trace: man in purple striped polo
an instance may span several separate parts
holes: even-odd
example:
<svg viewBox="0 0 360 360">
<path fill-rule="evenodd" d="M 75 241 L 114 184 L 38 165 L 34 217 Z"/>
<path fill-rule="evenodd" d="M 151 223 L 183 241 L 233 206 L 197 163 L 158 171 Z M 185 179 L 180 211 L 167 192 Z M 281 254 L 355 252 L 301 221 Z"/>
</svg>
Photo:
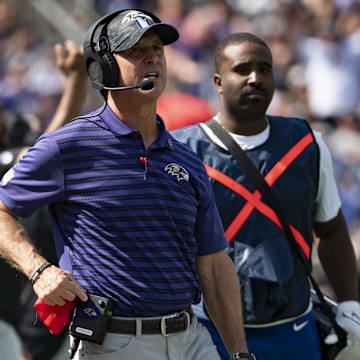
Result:
<svg viewBox="0 0 360 360">
<path fill-rule="evenodd" d="M 166 131 L 162 119 L 156 115 L 156 103 L 166 85 L 166 64 L 163 46 L 176 41 L 179 35 L 175 28 L 162 22 L 150 12 L 127 9 L 104 16 L 90 28 L 85 38 L 84 49 L 88 73 L 93 86 L 100 90 L 106 101 L 101 109 L 80 117 L 56 131 L 42 136 L 21 160 L 3 177 L 0 188 L 0 253 L 33 282 L 35 291 L 44 304 L 61 306 L 79 297 L 72 334 L 83 341 L 75 356 L 82 359 L 147 359 L 151 360 L 180 359 L 219 359 L 216 349 L 206 328 L 198 324 L 190 305 L 200 302 L 200 287 L 209 312 L 233 358 L 249 358 L 243 330 L 239 283 L 233 264 L 224 251 L 227 245 L 206 172 L 201 162 L 189 147 L 177 141 Z M 49 206 L 60 267 L 49 264 L 34 248 L 16 217 L 28 217 L 42 206 Z M 100 326 L 105 337 L 100 340 Z"/>
</svg>

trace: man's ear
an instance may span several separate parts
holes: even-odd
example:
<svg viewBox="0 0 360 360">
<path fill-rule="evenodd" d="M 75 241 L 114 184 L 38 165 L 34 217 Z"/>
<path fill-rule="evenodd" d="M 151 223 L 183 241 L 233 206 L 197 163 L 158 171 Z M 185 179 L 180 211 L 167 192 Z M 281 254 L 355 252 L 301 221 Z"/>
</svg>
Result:
<svg viewBox="0 0 360 360">
<path fill-rule="evenodd" d="M 213 79 L 214 82 L 218 92 L 221 94 L 222 94 L 222 88 L 221 75 L 217 73 L 215 73 Z"/>
</svg>

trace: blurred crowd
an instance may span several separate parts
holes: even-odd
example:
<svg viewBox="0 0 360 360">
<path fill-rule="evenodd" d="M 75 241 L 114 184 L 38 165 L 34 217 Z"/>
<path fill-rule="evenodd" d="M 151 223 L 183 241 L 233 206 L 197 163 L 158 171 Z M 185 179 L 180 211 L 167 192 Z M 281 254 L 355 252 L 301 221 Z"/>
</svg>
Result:
<svg viewBox="0 0 360 360">
<path fill-rule="evenodd" d="M 217 42 L 229 33 L 244 31 L 254 33 L 266 41 L 273 53 L 276 79 L 276 93 L 269 112 L 273 114 L 306 117 L 314 128 L 321 131 L 332 152 L 335 172 L 343 205 L 343 210 L 351 231 L 353 240 L 360 245 L 360 48 L 360 0 L 143 0 L 50 0 L 46 1 L 14 0 L 0 0 L 0 103 L 3 111 L 24 117 L 28 125 L 36 131 L 44 129 L 51 118 L 63 89 L 64 81 L 63 76 L 54 65 L 53 45 L 64 40 L 72 30 L 73 40 L 82 39 L 84 30 L 97 18 L 108 12 L 125 8 L 144 8 L 153 11 L 164 21 L 176 26 L 180 34 L 180 40 L 166 49 L 168 62 L 168 82 L 166 95 L 169 99 L 162 110 L 169 118 L 176 115 L 170 111 L 183 116 L 184 122 L 203 121 L 216 112 L 219 106 L 215 88 L 212 81 L 214 48 Z M 101 105 L 102 100 L 96 91 L 90 91 L 83 112 Z M 180 109 L 188 109 L 187 113 L 182 115 Z M 194 106 L 183 107 L 186 102 Z"/>
<path fill-rule="evenodd" d="M 239 32 L 251 32 L 264 39 L 273 52 L 276 83 L 275 97 L 269 110 L 270 114 L 304 117 L 309 121 L 314 129 L 321 131 L 332 153 L 335 173 L 344 212 L 358 256 L 360 258 L 360 0 L 111 0 L 0 0 L 0 174 L 7 168 L 21 147 L 31 145 L 39 134 L 49 125 L 63 92 L 66 79 L 62 71 L 55 64 L 54 44 L 70 39 L 81 45 L 85 31 L 100 16 L 115 10 L 129 8 L 143 8 L 154 12 L 164 21 L 173 25 L 179 30 L 180 38 L 175 44 L 166 47 L 168 66 L 168 83 L 166 91 L 158 101 L 158 109 L 170 130 L 184 125 L 207 120 L 219 110 L 218 96 L 212 78 L 214 70 L 213 57 L 216 43 L 230 33 Z M 86 113 L 102 105 L 103 100 L 98 92 L 90 89 L 82 112 Z"/>
</svg>

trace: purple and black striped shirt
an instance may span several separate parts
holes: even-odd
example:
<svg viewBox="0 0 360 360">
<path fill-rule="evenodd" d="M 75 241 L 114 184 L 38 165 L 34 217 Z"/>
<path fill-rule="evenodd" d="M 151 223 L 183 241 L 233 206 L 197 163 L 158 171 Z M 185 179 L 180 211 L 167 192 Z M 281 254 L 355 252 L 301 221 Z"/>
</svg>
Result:
<svg viewBox="0 0 360 360">
<path fill-rule="evenodd" d="M 166 131 L 162 120 L 158 117 L 161 135 L 146 151 L 139 132 L 132 129 L 123 122 L 107 107 L 101 116 L 78 119 L 52 133 L 43 135 L 14 168 L 5 175 L 0 186 L 0 199 L 8 208 L 21 217 L 29 217 L 42 206 L 49 206 L 60 266 L 72 272 L 74 276 L 88 292 L 114 299 L 117 304 L 114 315 L 132 317 L 158 316 L 187 308 L 200 300 L 199 282 L 195 270 L 195 257 L 223 250 L 227 245 L 207 174 L 201 162 L 188 146 L 176 140 Z"/>
</svg>

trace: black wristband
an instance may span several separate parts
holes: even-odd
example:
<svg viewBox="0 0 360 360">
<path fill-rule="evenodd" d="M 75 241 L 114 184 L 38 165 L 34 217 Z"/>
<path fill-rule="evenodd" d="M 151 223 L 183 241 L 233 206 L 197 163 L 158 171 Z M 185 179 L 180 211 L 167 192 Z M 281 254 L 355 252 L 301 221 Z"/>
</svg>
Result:
<svg viewBox="0 0 360 360">
<path fill-rule="evenodd" d="M 48 267 L 52 265 L 51 263 L 47 262 L 45 262 L 45 263 L 41 265 L 38 269 L 33 275 L 30 280 L 32 285 L 34 285 L 35 282 L 39 275 Z"/>
<path fill-rule="evenodd" d="M 254 354 L 250 353 L 242 353 L 238 352 L 231 355 L 230 360 L 241 359 L 257 360 Z"/>
</svg>

